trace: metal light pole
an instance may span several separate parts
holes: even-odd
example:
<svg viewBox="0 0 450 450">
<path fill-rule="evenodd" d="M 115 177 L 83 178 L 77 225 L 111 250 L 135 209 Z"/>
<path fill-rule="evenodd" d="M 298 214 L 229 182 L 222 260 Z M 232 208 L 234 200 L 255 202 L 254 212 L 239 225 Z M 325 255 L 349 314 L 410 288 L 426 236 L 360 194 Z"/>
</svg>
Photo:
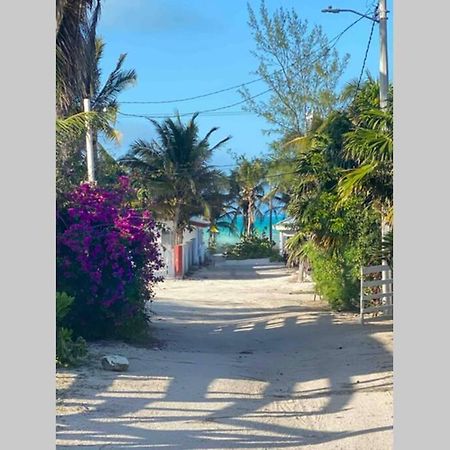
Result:
<svg viewBox="0 0 450 450">
<path fill-rule="evenodd" d="M 380 106 L 381 110 L 386 111 L 388 104 L 388 92 L 389 88 L 388 75 L 387 44 L 387 19 L 386 0 L 379 0 L 378 9 L 380 40 L 380 50 L 379 73 Z M 389 231 L 389 227 L 385 220 L 385 215 L 383 210 L 382 215 L 381 234 L 383 239 Z M 391 274 L 390 271 L 382 271 L 382 280 L 386 280 L 391 278 Z M 383 283 L 382 288 L 382 293 L 386 294 L 390 292 L 389 286 Z M 382 260 L 382 265 L 387 265 L 387 261 Z M 391 300 L 389 297 L 388 304 Z"/>
<path fill-rule="evenodd" d="M 386 0 L 379 0 L 377 10 L 378 16 L 370 16 L 351 9 L 340 9 L 329 7 L 325 9 L 322 9 L 322 12 L 331 13 L 349 12 L 371 20 L 379 24 L 380 38 L 380 50 L 379 73 L 379 81 L 380 89 L 379 93 L 380 101 L 380 106 L 383 111 L 387 108 L 388 94 L 389 85 L 388 82 L 388 70 L 387 47 L 387 17 Z"/>
<path fill-rule="evenodd" d="M 379 0 L 378 9 L 378 17 L 380 36 L 380 60 L 379 64 L 380 106 L 381 110 L 386 110 L 388 102 L 388 91 L 389 87 L 388 80 L 388 70 L 387 47 L 387 19 L 386 0 Z"/>
</svg>

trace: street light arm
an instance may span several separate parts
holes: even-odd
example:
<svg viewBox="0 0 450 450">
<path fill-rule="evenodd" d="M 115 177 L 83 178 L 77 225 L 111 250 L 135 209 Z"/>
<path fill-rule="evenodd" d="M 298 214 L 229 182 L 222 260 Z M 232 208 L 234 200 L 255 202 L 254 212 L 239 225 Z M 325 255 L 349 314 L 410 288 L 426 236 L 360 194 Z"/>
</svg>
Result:
<svg viewBox="0 0 450 450">
<path fill-rule="evenodd" d="M 332 8 L 331 6 L 325 9 L 322 9 L 322 12 L 327 13 L 334 13 L 336 14 L 342 12 L 350 12 L 362 17 L 363 17 L 378 23 L 379 21 L 377 18 L 363 14 L 357 11 L 350 9 L 340 9 Z"/>
</svg>

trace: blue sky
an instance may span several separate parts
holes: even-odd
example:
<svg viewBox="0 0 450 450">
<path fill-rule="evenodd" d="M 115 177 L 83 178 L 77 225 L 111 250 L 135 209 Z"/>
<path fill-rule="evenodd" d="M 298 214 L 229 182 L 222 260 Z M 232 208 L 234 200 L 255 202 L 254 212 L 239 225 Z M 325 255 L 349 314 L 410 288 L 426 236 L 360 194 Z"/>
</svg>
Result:
<svg viewBox="0 0 450 450">
<path fill-rule="evenodd" d="M 105 75 L 112 70 L 120 53 L 128 53 L 124 68 L 135 68 L 138 79 L 137 84 L 121 94 L 119 101 L 156 101 L 190 97 L 229 87 L 257 78 L 251 73 L 257 68 L 257 61 L 250 51 L 255 47 L 248 24 L 247 0 L 103 0 L 103 8 L 98 33 L 106 42 L 102 68 Z M 228 135 L 233 136 L 228 144 L 214 156 L 212 164 L 232 164 L 233 160 L 229 152 L 253 156 L 266 153 L 273 137 L 261 133 L 268 125 L 263 119 L 251 114 L 208 117 L 200 115 L 197 120 L 202 135 L 215 125 L 220 129 L 211 137 L 211 144 Z M 351 13 L 331 14 L 321 13 L 321 9 L 331 6 L 364 12 L 375 3 L 367 0 L 266 0 L 266 5 L 270 11 L 282 6 L 286 9 L 294 8 L 302 19 L 307 19 L 311 25 L 320 24 L 331 39 L 358 18 Z M 182 113 L 216 108 L 239 102 L 243 98 L 233 90 L 193 101 L 169 104 L 121 104 L 121 112 L 135 114 L 173 114 L 176 109 Z M 350 61 L 343 79 L 343 83 L 359 76 L 372 22 L 364 19 L 343 35 L 336 47 L 340 54 L 350 53 Z M 109 151 L 115 156 L 122 155 L 134 140 L 140 138 L 150 140 L 153 136 L 152 126 L 146 119 L 121 117 L 116 125 L 122 134 L 121 146 L 108 145 Z M 379 55 L 378 30 L 376 26 L 367 60 L 366 67 L 372 75 L 377 76 Z M 389 17 L 388 26 L 388 48 L 390 77 L 392 78 L 392 35 L 393 9 L 392 0 L 388 2 Z M 268 88 L 262 81 L 249 86 L 252 93 L 256 94 Z M 249 0 L 255 12 L 259 7 L 260 0 Z M 224 111 L 241 111 L 239 106 Z"/>
</svg>

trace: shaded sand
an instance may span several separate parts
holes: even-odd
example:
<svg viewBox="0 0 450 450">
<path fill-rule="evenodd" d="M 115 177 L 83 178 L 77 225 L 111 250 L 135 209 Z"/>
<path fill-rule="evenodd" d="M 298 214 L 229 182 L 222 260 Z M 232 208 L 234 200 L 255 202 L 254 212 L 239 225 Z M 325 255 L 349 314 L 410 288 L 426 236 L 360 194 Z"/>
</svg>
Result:
<svg viewBox="0 0 450 450">
<path fill-rule="evenodd" d="M 158 344 L 153 348 L 137 348 L 122 344 L 90 344 L 90 363 L 81 369 L 57 371 L 57 449 L 111 449 L 291 449 L 306 448 L 323 449 L 388 450 L 393 447 L 392 350 L 392 321 L 380 321 L 361 326 L 354 314 L 330 314 L 325 303 L 313 299 L 311 283 L 298 284 L 289 269 L 263 261 L 231 263 L 218 261 L 215 266 L 199 270 L 190 280 L 165 281 L 158 289 L 154 309 L 153 327 Z M 99 358 L 106 353 L 116 353 L 126 356 L 130 362 L 129 371 L 124 373 L 107 372 L 101 369 Z"/>
</svg>

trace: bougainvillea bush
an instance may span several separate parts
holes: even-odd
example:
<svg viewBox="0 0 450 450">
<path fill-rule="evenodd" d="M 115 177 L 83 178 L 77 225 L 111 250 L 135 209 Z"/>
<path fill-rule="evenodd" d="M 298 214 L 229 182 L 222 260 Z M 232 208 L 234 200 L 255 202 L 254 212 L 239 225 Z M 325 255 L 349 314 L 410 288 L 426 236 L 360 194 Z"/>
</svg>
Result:
<svg viewBox="0 0 450 450">
<path fill-rule="evenodd" d="M 133 339 L 144 335 L 148 328 L 147 301 L 153 297 L 153 286 L 159 279 L 154 273 L 163 266 L 157 243 L 158 235 L 151 212 L 134 209 L 130 203 L 135 195 L 127 177 L 120 177 L 117 186 L 107 189 L 84 183 L 67 195 L 63 206 L 59 206 L 57 212 L 57 290 L 66 292 L 76 298 L 66 319 L 67 323 L 76 333 L 88 339 L 107 338 Z"/>
</svg>

